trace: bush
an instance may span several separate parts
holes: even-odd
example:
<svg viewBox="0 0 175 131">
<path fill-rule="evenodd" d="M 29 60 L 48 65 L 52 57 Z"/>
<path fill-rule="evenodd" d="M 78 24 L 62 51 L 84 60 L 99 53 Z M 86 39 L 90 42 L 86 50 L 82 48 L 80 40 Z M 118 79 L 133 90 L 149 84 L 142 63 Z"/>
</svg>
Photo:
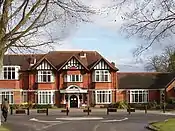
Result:
<svg viewBox="0 0 175 131">
<path fill-rule="evenodd" d="M 168 104 L 175 104 L 175 97 L 170 97 L 167 101 Z"/>
<path fill-rule="evenodd" d="M 112 103 L 107 106 L 110 108 L 118 108 L 119 104 L 120 103 Z"/>
<path fill-rule="evenodd" d="M 127 109 L 128 105 L 129 104 L 125 101 L 121 101 L 117 102 L 118 104 L 118 109 Z"/>
<path fill-rule="evenodd" d="M 132 103 L 130 104 L 131 108 L 134 108 L 140 110 L 144 110 L 145 108 L 145 104 L 141 103 Z"/>
<path fill-rule="evenodd" d="M 158 102 L 154 101 L 150 102 L 148 104 L 148 109 L 161 109 L 161 104 L 158 104 Z"/>
<path fill-rule="evenodd" d="M 110 105 L 106 105 L 106 109 L 107 107 L 111 108 L 115 108 L 122 109 L 127 109 L 127 105 L 128 105 L 126 101 L 119 101 L 119 102 L 108 104 Z"/>
<path fill-rule="evenodd" d="M 37 104 L 33 106 L 33 108 L 38 109 L 48 108 L 52 108 L 52 105 L 48 104 L 44 105 L 40 104 Z"/>
</svg>

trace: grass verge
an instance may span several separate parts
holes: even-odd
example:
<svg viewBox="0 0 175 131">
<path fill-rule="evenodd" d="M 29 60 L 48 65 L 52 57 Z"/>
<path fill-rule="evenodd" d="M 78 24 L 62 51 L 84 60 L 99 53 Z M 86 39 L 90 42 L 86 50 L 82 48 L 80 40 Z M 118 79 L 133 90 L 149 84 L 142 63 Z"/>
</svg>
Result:
<svg viewBox="0 0 175 131">
<path fill-rule="evenodd" d="M 0 131 L 10 131 L 10 130 L 2 126 L 0 126 Z"/>
<path fill-rule="evenodd" d="M 156 128 L 160 130 L 158 131 L 175 131 L 175 118 L 171 118 L 173 119 L 169 119 L 165 121 L 161 122 L 153 123 L 152 126 L 156 127 Z"/>
</svg>

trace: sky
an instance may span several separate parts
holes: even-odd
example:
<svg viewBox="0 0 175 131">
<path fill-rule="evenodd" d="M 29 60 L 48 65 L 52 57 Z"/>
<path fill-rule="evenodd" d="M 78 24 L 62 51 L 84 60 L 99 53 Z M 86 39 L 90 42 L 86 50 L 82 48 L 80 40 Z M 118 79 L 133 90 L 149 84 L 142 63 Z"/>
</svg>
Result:
<svg viewBox="0 0 175 131">
<path fill-rule="evenodd" d="M 141 71 L 145 71 L 144 68 L 144 64 L 136 61 L 136 58 L 133 57 L 133 51 L 139 43 L 141 41 L 137 39 L 128 39 L 119 32 L 120 24 L 121 26 L 121 21 L 120 17 L 116 17 L 117 13 L 116 15 L 113 11 L 112 13 L 108 13 L 108 15 L 96 16 L 92 19 L 95 20 L 91 23 L 86 23 L 80 24 L 76 30 L 71 31 L 71 32 L 68 37 L 66 37 L 62 42 L 61 40 L 61 44 L 54 49 L 59 50 L 93 50 L 97 51 L 102 55 L 108 60 L 111 62 L 115 62 L 116 66 L 119 70 L 120 71 L 124 72 Z M 93 5 L 93 7 L 101 9 L 107 5 L 110 5 L 112 0 L 88 0 L 88 4 Z"/>
<path fill-rule="evenodd" d="M 131 41 L 131 40 L 125 38 L 115 31 L 107 28 L 103 26 L 99 26 L 98 24 L 85 24 L 81 26 L 80 26 L 78 30 L 75 33 L 65 40 L 64 40 L 62 44 L 55 49 L 58 50 L 92 50 L 97 51 L 102 55 L 108 60 L 111 62 L 113 61 L 119 69 L 121 71 L 129 72 L 130 71 L 143 71 L 143 65 L 140 63 L 136 63 L 135 59 L 133 56 L 133 49 L 135 48 L 136 44 L 136 40 Z"/>
<path fill-rule="evenodd" d="M 133 57 L 133 50 L 142 42 L 143 42 L 141 39 L 133 37 L 129 39 L 124 36 L 125 35 L 120 32 L 120 28 L 122 24 L 122 20 L 119 14 L 118 15 L 115 8 L 105 8 L 114 4 L 116 4 L 112 2 L 116 0 L 81 0 L 87 5 L 93 6 L 96 10 L 99 10 L 98 15 L 95 15 L 91 16 L 91 18 L 92 22 L 84 23 L 77 23 L 77 26 L 69 24 L 65 27 L 63 26 L 61 22 L 59 23 L 52 24 L 49 28 L 49 32 L 53 32 L 47 36 L 58 37 L 62 38 L 58 40 L 56 45 L 54 46 L 54 50 L 90 50 L 97 51 L 105 58 L 109 61 L 115 63 L 117 68 L 122 72 L 141 72 L 145 71 L 144 68 L 144 64 L 146 64 L 146 58 L 157 53 L 154 49 L 154 51 L 148 51 L 140 57 L 138 57 L 142 59 L 142 62 L 137 62 L 138 58 Z M 39 37 L 41 41 L 47 39 L 46 35 L 42 35 L 42 38 L 41 36 Z M 34 39 L 34 42 L 36 42 L 36 39 Z M 44 50 L 48 50 L 45 48 L 44 46 Z"/>
</svg>

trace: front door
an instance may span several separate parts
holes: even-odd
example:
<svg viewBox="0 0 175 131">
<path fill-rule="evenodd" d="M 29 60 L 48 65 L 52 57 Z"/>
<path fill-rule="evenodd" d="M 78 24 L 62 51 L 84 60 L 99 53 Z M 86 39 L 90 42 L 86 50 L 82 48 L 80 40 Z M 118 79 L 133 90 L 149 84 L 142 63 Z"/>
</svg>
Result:
<svg viewBox="0 0 175 131">
<path fill-rule="evenodd" d="M 72 95 L 71 97 L 70 95 L 70 108 L 78 108 L 78 99 L 76 95 Z"/>
</svg>

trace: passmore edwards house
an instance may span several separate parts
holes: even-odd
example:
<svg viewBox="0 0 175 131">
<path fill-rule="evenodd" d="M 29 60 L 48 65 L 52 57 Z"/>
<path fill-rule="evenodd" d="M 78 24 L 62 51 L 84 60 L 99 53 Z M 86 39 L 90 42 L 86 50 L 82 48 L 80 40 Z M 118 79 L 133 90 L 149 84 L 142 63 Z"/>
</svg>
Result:
<svg viewBox="0 0 175 131">
<path fill-rule="evenodd" d="M 85 106 L 99 106 L 117 102 L 120 101 L 126 101 L 130 103 L 147 103 L 153 101 L 161 102 L 162 98 L 162 94 L 166 94 L 166 98 L 170 98 L 175 96 L 175 73 L 148 72 L 120 72 L 116 66 L 114 62 L 110 62 L 101 55 L 96 51 L 52 51 L 45 54 L 6 54 L 4 57 L 3 78 L 0 82 L 0 92 L 2 100 L 6 97 L 8 99 L 10 104 L 32 103 L 35 104 L 48 105 L 46 104 L 53 105 L 59 107 L 79 108 Z"/>
</svg>

